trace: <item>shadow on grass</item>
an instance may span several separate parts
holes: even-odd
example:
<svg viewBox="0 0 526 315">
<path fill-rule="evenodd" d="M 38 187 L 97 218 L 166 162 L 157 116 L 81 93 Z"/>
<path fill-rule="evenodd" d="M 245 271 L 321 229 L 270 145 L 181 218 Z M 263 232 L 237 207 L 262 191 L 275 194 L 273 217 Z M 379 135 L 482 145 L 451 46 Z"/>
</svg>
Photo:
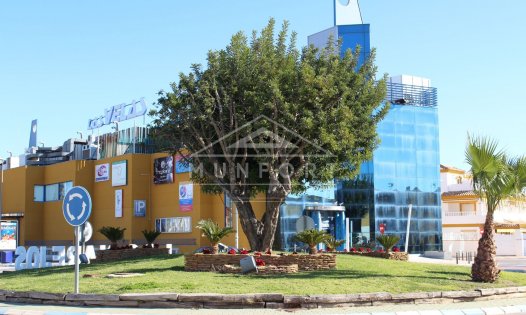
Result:
<svg viewBox="0 0 526 315">
<path fill-rule="evenodd" d="M 160 268 L 134 268 L 134 264 L 143 263 L 150 261 L 153 263 L 173 260 L 175 265 L 175 260 L 181 257 L 181 255 L 163 255 L 161 256 L 157 256 L 140 258 L 129 260 L 125 260 L 100 263 L 95 263 L 88 265 L 80 265 L 81 273 L 100 273 L 105 274 L 123 272 L 148 273 L 149 272 L 176 271 L 184 271 L 184 266 L 173 266 L 173 265 Z M 33 269 L 0 273 L 0 279 L 9 279 L 16 278 L 21 276 L 42 277 L 59 273 L 73 273 L 73 265 L 68 266 L 54 267 L 39 269 Z"/>
</svg>

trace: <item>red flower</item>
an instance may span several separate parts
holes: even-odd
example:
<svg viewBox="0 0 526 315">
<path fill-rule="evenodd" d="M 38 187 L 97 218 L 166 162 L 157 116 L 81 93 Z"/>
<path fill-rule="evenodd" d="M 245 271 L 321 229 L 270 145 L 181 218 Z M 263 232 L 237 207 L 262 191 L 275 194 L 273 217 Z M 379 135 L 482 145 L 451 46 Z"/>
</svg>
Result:
<svg viewBox="0 0 526 315">
<path fill-rule="evenodd" d="M 366 252 L 367 250 L 367 253 L 371 253 L 372 251 L 372 249 L 371 248 L 367 248 Z"/>
<path fill-rule="evenodd" d="M 377 250 L 378 253 L 382 253 L 386 252 L 382 249 Z"/>
<path fill-rule="evenodd" d="M 202 253 L 205 254 L 211 254 L 211 253 L 210 249 L 203 249 Z"/>
<path fill-rule="evenodd" d="M 256 266 L 260 267 L 261 266 L 265 266 L 265 262 L 261 259 L 255 259 L 256 265 Z"/>
<path fill-rule="evenodd" d="M 400 249 L 398 247 L 394 246 L 392 249 L 393 252 L 400 252 Z"/>
<path fill-rule="evenodd" d="M 355 253 L 357 252 L 357 249 L 353 247 L 353 249 L 352 247 L 350 251 L 352 252 Z"/>
<path fill-rule="evenodd" d="M 248 251 L 244 249 L 243 250 L 242 249 L 240 253 L 244 255 L 247 255 L 248 253 Z"/>
<path fill-rule="evenodd" d="M 256 252 L 255 251 L 254 256 L 258 257 L 262 255 L 261 252 Z"/>
<path fill-rule="evenodd" d="M 234 249 L 230 249 L 228 252 L 228 254 L 234 255 L 237 254 L 236 250 Z"/>
<path fill-rule="evenodd" d="M 344 252 L 350 252 L 346 249 L 344 249 Z"/>
<path fill-rule="evenodd" d="M 363 253 L 364 251 L 365 253 L 365 250 L 362 246 L 361 248 L 360 246 L 359 251 Z"/>
<path fill-rule="evenodd" d="M 267 255 L 272 255 L 272 252 L 270 248 L 269 247 L 265 253 Z"/>
</svg>

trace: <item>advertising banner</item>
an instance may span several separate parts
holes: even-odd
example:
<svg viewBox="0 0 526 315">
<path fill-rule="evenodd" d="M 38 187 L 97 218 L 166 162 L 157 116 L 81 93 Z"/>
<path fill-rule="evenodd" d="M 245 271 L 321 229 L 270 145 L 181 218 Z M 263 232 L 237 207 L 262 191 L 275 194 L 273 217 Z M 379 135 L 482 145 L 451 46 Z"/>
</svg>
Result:
<svg viewBox="0 0 526 315">
<path fill-rule="evenodd" d="M 127 160 L 123 160 L 125 161 L 119 161 L 112 163 L 112 185 L 113 187 L 118 186 L 123 186 L 127 185 Z"/>
<path fill-rule="evenodd" d="M 108 163 L 104 164 L 96 165 L 95 168 L 95 182 L 97 182 L 108 181 L 109 179 L 110 164 Z"/>
<path fill-rule="evenodd" d="M 172 155 L 167 157 L 159 158 L 154 160 L 154 184 L 160 184 L 173 183 L 174 179 L 174 159 Z"/>
<path fill-rule="evenodd" d="M 163 233 L 191 233 L 192 231 L 191 217 L 175 217 L 171 218 L 166 218 L 156 219 L 156 231 Z"/>
<path fill-rule="evenodd" d="M 179 184 L 179 197 L 180 211 L 183 212 L 189 212 L 193 210 L 193 183 L 189 182 L 183 182 Z"/>
<path fill-rule="evenodd" d="M 115 217 L 117 218 L 121 218 L 123 215 L 123 191 L 121 190 L 116 190 L 115 193 Z"/>
<path fill-rule="evenodd" d="M 134 216 L 137 217 L 145 217 L 146 215 L 146 200 L 135 200 L 134 203 Z"/>
<path fill-rule="evenodd" d="M 17 246 L 18 228 L 18 221 L 0 221 L 0 250 L 16 250 Z"/>
<path fill-rule="evenodd" d="M 184 161 L 182 156 L 178 154 L 175 159 L 176 159 L 176 173 L 184 173 L 191 172 L 191 165 L 185 165 Z"/>
</svg>

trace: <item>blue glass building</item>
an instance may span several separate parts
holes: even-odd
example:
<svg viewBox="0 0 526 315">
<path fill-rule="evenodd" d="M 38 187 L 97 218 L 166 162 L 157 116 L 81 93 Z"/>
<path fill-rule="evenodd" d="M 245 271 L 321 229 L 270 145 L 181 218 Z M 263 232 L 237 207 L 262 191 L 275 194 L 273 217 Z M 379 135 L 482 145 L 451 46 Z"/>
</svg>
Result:
<svg viewBox="0 0 526 315">
<path fill-rule="evenodd" d="M 292 238 L 296 233 L 296 222 L 303 214 L 312 218 L 316 229 L 326 230 L 339 239 L 345 239 L 345 217 L 350 219 L 354 245 L 368 242 L 375 239 L 380 233 L 380 225 L 385 225 L 385 233 L 399 235 L 401 239 L 399 246 L 404 249 L 408 219 L 409 207 L 412 207 L 409 241 L 409 252 L 437 251 L 442 249 L 442 239 L 438 115 L 436 89 L 430 86 L 429 80 L 410 76 L 400 76 L 389 79 L 386 101 L 392 103 L 391 108 L 385 119 L 379 124 L 377 130 L 381 143 L 374 153 L 371 161 L 363 163 L 359 177 L 352 180 L 337 180 L 334 188 L 319 190 L 310 189 L 302 196 L 289 196 L 281 209 L 280 230 L 280 241 L 282 249 L 290 250 L 294 243 Z M 308 43 L 321 49 L 326 47 L 331 38 L 335 41 L 342 39 L 341 54 L 360 45 L 360 65 L 370 55 L 370 25 L 361 23 L 361 14 L 356 0 L 350 1 L 348 6 L 341 4 L 339 0 L 335 0 L 335 26 L 310 36 Z M 350 16 L 350 20 L 345 20 L 346 16 L 338 13 L 338 8 Z M 347 25 L 337 25 L 343 21 L 349 21 L 357 24 Z M 336 205 L 343 204 L 345 209 Z"/>
</svg>

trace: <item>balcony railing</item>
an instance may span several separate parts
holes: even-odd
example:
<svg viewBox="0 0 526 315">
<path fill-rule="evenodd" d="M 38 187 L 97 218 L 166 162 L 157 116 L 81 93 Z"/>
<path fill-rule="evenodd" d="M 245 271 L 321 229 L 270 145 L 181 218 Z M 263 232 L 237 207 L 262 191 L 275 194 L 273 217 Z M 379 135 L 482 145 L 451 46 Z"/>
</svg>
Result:
<svg viewBox="0 0 526 315">
<path fill-rule="evenodd" d="M 387 93 L 386 100 L 393 104 L 402 105 L 408 105 L 426 107 L 437 107 L 437 89 L 432 87 L 425 87 L 394 83 L 387 82 Z"/>
<path fill-rule="evenodd" d="M 447 217 L 458 217 L 475 216 L 481 216 L 485 215 L 485 213 L 473 211 L 467 211 L 463 212 L 446 212 L 443 214 Z"/>
</svg>

